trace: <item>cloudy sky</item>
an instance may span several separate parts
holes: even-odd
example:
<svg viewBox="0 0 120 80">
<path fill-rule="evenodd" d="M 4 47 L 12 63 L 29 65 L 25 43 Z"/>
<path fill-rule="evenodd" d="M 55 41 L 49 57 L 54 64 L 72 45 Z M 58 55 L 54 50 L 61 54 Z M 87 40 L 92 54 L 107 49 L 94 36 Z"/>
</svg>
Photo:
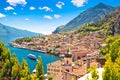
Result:
<svg viewBox="0 0 120 80">
<path fill-rule="evenodd" d="M 49 34 L 57 27 L 65 24 L 71 20 L 83 11 L 98 4 L 98 3 L 102 2 L 108 5 L 115 6 L 115 7 L 120 5 L 120 0 L 0 0 L 0 23 L 17 28 L 31 31 L 45 34 Z"/>
</svg>

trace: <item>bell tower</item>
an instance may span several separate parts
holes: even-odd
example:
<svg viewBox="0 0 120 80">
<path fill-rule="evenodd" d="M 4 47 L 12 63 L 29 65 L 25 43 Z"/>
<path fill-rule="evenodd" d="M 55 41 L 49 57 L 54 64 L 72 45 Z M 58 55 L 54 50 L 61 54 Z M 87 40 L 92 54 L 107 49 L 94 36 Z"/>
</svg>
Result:
<svg viewBox="0 0 120 80">
<path fill-rule="evenodd" d="M 71 65 L 72 63 L 72 54 L 70 50 L 70 48 L 68 48 L 67 52 L 65 54 L 65 58 L 64 58 L 66 66 L 67 65 Z"/>
</svg>

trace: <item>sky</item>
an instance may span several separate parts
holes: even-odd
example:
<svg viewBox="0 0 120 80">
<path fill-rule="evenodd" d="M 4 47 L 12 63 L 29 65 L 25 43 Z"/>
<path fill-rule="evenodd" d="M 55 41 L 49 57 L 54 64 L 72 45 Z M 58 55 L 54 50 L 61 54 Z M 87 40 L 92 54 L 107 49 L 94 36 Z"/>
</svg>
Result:
<svg viewBox="0 0 120 80">
<path fill-rule="evenodd" d="M 110 5 L 116 7 L 116 6 L 120 6 L 120 0 L 0 0 L 0 23 L 1 23 L 8 26 L 14 27 L 19 29 L 28 30 L 34 32 L 46 34 L 51 34 L 58 26 L 63 25 L 64 25 L 85 10 L 94 6 L 102 2 L 105 4 Z"/>
</svg>

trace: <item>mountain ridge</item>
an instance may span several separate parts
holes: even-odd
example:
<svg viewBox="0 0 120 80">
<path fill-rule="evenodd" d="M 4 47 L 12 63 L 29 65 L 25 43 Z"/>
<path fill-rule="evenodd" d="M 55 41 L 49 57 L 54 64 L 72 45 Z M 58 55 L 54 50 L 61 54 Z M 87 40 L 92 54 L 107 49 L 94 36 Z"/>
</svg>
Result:
<svg viewBox="0 0 120 80">
<path fill-rule="evenodd" d="M 90 33 L 93 32 L 98 31 L 103 34 L 103 35 L 107 37 L 110 36 L 116 36 L 120 35 L 120 6 L 116 8 L 115 11 L 110 14 L 106 16 L 104 16 L 106 17 L 98 21 L 84 26 L 75 31 L 75 33 L 80 33 L 81 32 L 88 33 L 86 32 Z"/>
<path fill-rule="evenodd" d="M 65 32 L 74 30 L 80 28 L 80 27 L 86 25 L 84 24 L 88 24 L 91 23 L 96 22 L 103 18 L 107 15 L 114 11 L 116 9 L 114 7 L 107 5 L 103 3 L 100 3 L 95 6 L 86 10 L 81 13 L 76 17 L 65 25 L 63 25 L 65 26 L 61 28 L 57 27 L 56 30 L 53 31 L 53 33 Z"/>
</svg>

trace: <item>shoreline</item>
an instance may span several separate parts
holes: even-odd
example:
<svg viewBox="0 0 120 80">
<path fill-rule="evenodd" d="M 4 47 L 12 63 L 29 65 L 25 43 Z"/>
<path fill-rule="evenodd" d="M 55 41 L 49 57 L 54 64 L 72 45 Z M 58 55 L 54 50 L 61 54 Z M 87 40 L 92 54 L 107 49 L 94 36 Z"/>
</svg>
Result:
<svg viewBox="0 0 120 80">
<path fill-rule="evenodd" d="M 61 59 L 61 57 L 59 56 L 54 55 L 50 53 L 46 52 L 40 50 L 30 49 L 27 48 L 14 46 L 9 44 L 9 46 L 15 48 L 28 50 L 38 52 L 42 52 L 40 53 L 51 55 L 57 57 Z"/>
</svg>

